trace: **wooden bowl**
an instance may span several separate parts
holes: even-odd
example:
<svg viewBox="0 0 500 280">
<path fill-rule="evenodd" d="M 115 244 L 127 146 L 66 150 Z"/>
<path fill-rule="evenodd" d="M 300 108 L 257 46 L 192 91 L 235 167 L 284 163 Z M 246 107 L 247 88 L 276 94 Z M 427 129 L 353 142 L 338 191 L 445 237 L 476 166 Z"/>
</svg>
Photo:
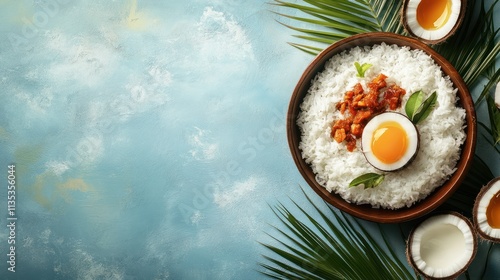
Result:
<svg viewBox="0 0 500 280">
<path fill-rule="evenodd" d="M 328 47 L 317 56 L 306 69 L 297 84 L 291 97 L 287 118 L 287 137 L 292 156 L 300 172 L 311 188 L 327 202 L 337 208 L 356 217 L 371 221 L 382 223 L 395 223 L 407 221 L 420 217 L 432 211 L 448 199 L 460 185 L 468 170 L 474 155 L 476 140 L 476 116 L 473 102 L 467 87 L 463 80 L 454 67 L 444 58 L 428 46 L 418 40 L 392 33 L 380 32 L 374 32 L 351 36 Z M 300 111 L 300 106 L 311 85 L 312 80 L 318 72 L 323 71 L 325 63 L 334 55 L 357 46 L 369 46 L 383 43 L 401 46 L 408 46 L 412 49 L 419 49 L 424 51 L 432 57 L 446 75 L 450 77 L 454 85 L 458 90 L 457 94 L 459 98 L 457 105 L 465 109 L 467 126 L 465 130 L 467 137 L 462 147 L 461 157 L 456 166 L 456 170 L 446 183 L 436 189 L 424 199 L 407 208 L 402 208 L 395 210 L 374 208 L 370 205 L 363 205 L 351 204 L 338 195 L 327 191 L 324 187 L 317 183 L 312 168 L 303 160 L 299 146 L 301 139 L 301 132 L 297 124 L 297 117 Z"/>
</svg>

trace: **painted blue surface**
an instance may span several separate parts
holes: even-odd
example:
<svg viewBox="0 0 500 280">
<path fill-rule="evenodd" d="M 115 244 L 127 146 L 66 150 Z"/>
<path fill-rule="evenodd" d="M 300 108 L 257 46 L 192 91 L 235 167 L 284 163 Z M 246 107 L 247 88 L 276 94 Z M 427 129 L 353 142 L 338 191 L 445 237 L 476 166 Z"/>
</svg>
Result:
<svg viewBox="0 0 500 280">
<path fill-rule="evenodd" d="M 16 165 L 16 273 L 7 272 L 9 230 L 0 230 L 0 279 L 260 279 L 258 262 L 265 251 L 258 241 L 272 242 L 265 232 L 272 232 L 271 224 L 278 224 L 269 207 L 280 201 L 290 205 L 289 196 L 301 204 L 307 203 L 298 185 L 306 186 L 291 158 L 285 135 L 285 113 L 294 85 L 312 57 L 286 45 L 293 33 L 276 22 L 277 16 L 269 11 L 278 9 L 265 1 L 205 0 L 187 1 L 5 1 L 0 1 L 0 109 L 0 174 L 7 174 L 9 164 Z M 499 160 L 483 140 L 479 139 L 478 152 L 491 166 L 496 175 L 500 175 Z M 7 189 L 0 191 L 0 224 L 7 224 Z M 490 264 L 489 280 L 500 276 L 499 268 Z M 496 245 L 491 258 L 491 264 L 500 261 L 500 251 Z M 478 271 L 483 265 L 479 255 L 471 272 Z M 310 189 L 304 188 L 322 208 L 322 202 Z M 400 252 L 403 257 L 404 243 L 400 242 Z M 482 107 L 478 117 L 486 117 Z"/>
</svg>

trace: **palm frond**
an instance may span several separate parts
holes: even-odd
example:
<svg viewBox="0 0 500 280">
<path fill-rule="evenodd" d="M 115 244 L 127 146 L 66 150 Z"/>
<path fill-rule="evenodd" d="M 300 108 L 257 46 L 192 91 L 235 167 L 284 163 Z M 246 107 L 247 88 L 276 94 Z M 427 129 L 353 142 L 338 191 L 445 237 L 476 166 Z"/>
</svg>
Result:
<svg viewBox="0 0 500 280">
<path fill-rule="evenodd" d="M 302 0 L 305 4 L 298 4 L 282 0 L 275 0 L 274 3 L 278 6 L 302 12 L 305 16 L 293 16 L 282 13 L 276 13 L 299 24 L 311 26 L 306 28 L 282 23 L 289 28 L 300 33 L 294 37 L 317 45 L 307 45 L 303 43 L 289 43 L 310 54 L 315 55 L 328 45 L 355 34 L 377 31 L 391 32 L 406 35 L 401 22 L 400 12 L 402 8 L 402 1 L 380 0 L 338 0 L 334 1 L 324 0 Z M 480 103 L 490 88 L 500 80 L 500 70 L 495 70 L 495 62 L 500 52 L 500 42 L 498 38 L 500 29 L 494 29 L 494 11 L 498 0 L 494 1 L 488 10 L 485 10 L 484 0 L 478 6 L 476 0 L 468 0 L 468 10 L 460 28 L 455 35 L 442 44 L 431 46 L 453 64 L 470 89 L 476 84 L 479 78 L 483 76 L 490 76 L 490 82 L 477 99 L 476 104 Z M 487 71 L 495 74 L 487 75 Z"/>
<path fill-rule="evenodd" d="M 322 49 L 320 48 L 309 46 L 303 44 L 289 43 L 292 46 L 300 50 L 313 55 L 316 53 L 319 53 Z"/>
<path fill-rule="evenodd" d="M 315 218 L 299 205 L 292 201 L 298 210 L 298 214 L 304 215 L 308 223 L 302 222 L 289 210 L 283 204 L 279 204 L 272 209 L 274 213 L 285 226 L 287 231 L 274 227 L 282 238 L 271 237 L 279 245 L 261 244 L 274 254 L 272 256 L 263 256 L 268 263 L 260 263 L 263 274 L 275 279 L 414 279 L 418 277 L 411 272 L 389 246 L 387 239 L 383 236 L 384 246 L 378 244 L 358 220 L 336 211 L 329 207 L 330 212 L 324 212 L 318 208 L 304 192 L 307 199 L 314 208 L 319 218 Z"/>
<path fill-rule="evenodd" d="M 495 146 L 500 143 L 500 109 L 496 106 L 494 98 L 492 96 L 488 95 L 486 98 L 490 122 L 490 132 L 492 139 L 493 145 Z"/>
<path fill-rule="evenodd" d="M 494 29 L 494 10 L 498 0 L 495 1 L 488 10 L 485 11 L 484 0 L 482 0 L 480 5 L 476 5 L 476 0 L 470 0 L 467 5 L 471 8 L 478 6 L 478 11 L 471 11 L 467 13 L 461 26 L 457 33 L 444 43 L 433 46 L 435 50 L 446 58 L 458 71 L 469 88 L 473 87 L 481 76 L 486 76 L 486 73 L 495 69 L 495 61 L 500 51 L 500 41 L 498 40 L 499 28 Z M 497 70 L 497 75 L 491 80 L 496 84 L 500 79 L 499 71 Z M 481 100 L 479 99 L 476 104 Z"/>
<path fill-rule="evenodd" d="M 475 155 L 473 161 L 469 170 L 461 185 L 455 192 L 439 209 L 442 210 L 450 210 L 459 212 L 468 217 L 472 218 L 472 209 L 476 198 L 482 187 L 495 177 L 494 175 L 488 166 L 479 156 Z"/>
<path fill-rule="evenodd" d="M 486 73 L 489 79 L 488 83 L 485 85 L 482 91 L 478 97 L 475 102 L 475 106 L 477 107 L 486 97 L 490 92 L 490 90 L 494 88 L 496 84 L 500 82 L 500 68 L 495 71 L 494 70 L 487 70 Z M 490 69 L 492 69 L 495 67 L 490 67 Z M 494 73 L 489 73 L 492 72 Z"/>
<path fill-rule="evenodd" d="M 495 142 L 491 141 L 490 136 L 482 134 L 484 135 L 481 136 L 483 136 L 487 143 L 491 145 L 494 150 L 500 155 L 500 144 L 499 146 L 497 141 L 497 143 L 493 143 Z M 486 129 L 487 127 L 482 123 L 478 123 Z M 491 135 L 491 133 L 488 127 L 488 131 Z"/>
<path fill-rule="evenodd" d="M 312 28 L 303 28 L 282 23 L 290 29 L 306 34 L 306 36 L 295 36 L 308 41 L 322 44 L 323 48 L 314 46 L 307 46 L 308 53 L 315 55 L 320 52 L 315 49 L 323 49 L 325 46 L 355 34 L 377 31 L 384 31 L 397 33 L 401 33 L 404 31 L 401 23 L 399 19 L 399 13 L 403 1 L 374 0 L 368 1 L 361 1 L 339 0 L 334 1 L 324 0 L 303 0 L 304 4 L 298 4 L 281 0 L 275 0 L 274 4 L 278 6 L 302 12 L 305 16 L 294 16 L 283 13 L 275 13 L 282 17 L 290 19 L 298 24 L 310 24 Z"/>
<path fill-rule="evenodd" d="M 354 26 L 349 26 L 337 21 L 329 19 L 329 18 L 318 15 L 316 15 L 317 19 L 304 17 L 300 17 L 283 14 L 277 13 L 280 15 L 287 18 L 313 24 L 324 26 L 329 28 L 333 30 L 338 30 L 344 33 L 353 35 L 359 33 L 366 32 L 362 29 Z M 297 31 L 301 31 L 301 29 L 288 25 L 284 25 Z"/>
<path fill-rule="evenodd" d="M 484 277 L 488 267 L 489 261 L 490 256 L 491 256 L 493 245 L 495 243 L 490 242 L 488 248 L 487 255 L 486 253 L 486 258 L 484 264 L 484 266 L 481 275 L 478 279 L 485 279 Z"/>
<path fill-rule="evenodd" d="M 488 116 L 490 121 L 489 126 L 479 120 L 478 124 L 488 135 L 483 134 L 483 136 L 487 142 L 491 145 L 498 154 L 500 154 L 500 109 L 496 106 L 494 98 L 486 93 L 484 97 L 486 100 L 488 112 Z M 485 87 L 485 89 L 488 88 L 489 83 Z M 499 73 L 495 73 L 496 76 Z"/>
</svg>

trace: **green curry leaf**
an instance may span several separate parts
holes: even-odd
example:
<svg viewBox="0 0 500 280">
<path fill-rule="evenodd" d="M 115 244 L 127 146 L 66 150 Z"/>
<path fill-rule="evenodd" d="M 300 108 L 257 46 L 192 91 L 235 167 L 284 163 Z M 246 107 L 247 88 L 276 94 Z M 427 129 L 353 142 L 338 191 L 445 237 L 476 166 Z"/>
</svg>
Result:
<svg viewBox="0 0 500 280">
<path fill-rule="evenodd" d="M 350 184 L 349 183 L 349 187 L 353 187 L 356 186 L 363 184 L 365 189 L 369 188 L 373 188 L 379 185 L 384 179 L 385 175 L 381 174 L 373 173 L 366 173 L 352 180 Z"/>
<path fill-rule="evenodd" d="M 424 97 L 424 94 L 422 90 L 421 90 L 414 92 L 409 98 L 405 106 L 405 110 L 406 114 L 410 120 L 412 120 L 420 107 L 422 105 Z"/>
<path fill-rule="evenodd" d="M 364 77 L 366 71 L 371 67 L 372 67 L 372 64 L 365 63 L 361 64 L 357 62 L 355 62 L 354 65 L 356 68 L 357 72 L 357 76 L 360 77 Z"/>
<path fill-rule="evenodd" d="M 437 100 L 437 96 L 436 92 L 433 92 L 422 104 L 418 110 L 418 112 L 414 115 L 412 119 L 411 119 L 414 124 L 417 124 L 427 118 L 430 113 L 434 108 L 436 105 Z"/>
</svg>

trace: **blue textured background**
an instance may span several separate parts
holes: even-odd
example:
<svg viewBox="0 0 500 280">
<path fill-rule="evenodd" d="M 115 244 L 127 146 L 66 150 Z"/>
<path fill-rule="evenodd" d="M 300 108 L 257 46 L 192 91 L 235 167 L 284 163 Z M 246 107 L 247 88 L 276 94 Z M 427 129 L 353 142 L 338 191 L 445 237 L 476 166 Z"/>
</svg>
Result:
<svg viewBox="0 0 500 280">
<path fill-rule="evenodd" d="M 266 251 L 257 242 L 272 242 L 265 232 L 273 232 L 270 224 L 279 224 L 268 206 L 281 201 L 289 205 L 289 196 L 303 205 L 306 201 L 298 185 L 306 186 L 291 158 L 285 135 L 285 114 L 290 95 L 298 79 L 312 57 L 286 45 L 293 33 L 276 22 L 277 16 L 269 11 L 278 9 L 266 1 L 206 0 L 182 1 L 18 1 L 0 0 L 0 174 L 7 174 L 7 164 L 16 164 L 17 188 L 16 274 L 7 272 L 7 229 L 0 230 L 0 279 L 260 279 L 258 263 Z M 499 156 L 479 137 L 478 152 L 490 165 L 496 176 L 500 176 Z M 499 278 L 500 247 L 494 246 L 487 279 Z M 6 224 L 6 189 L 0 193 L 0 225 Z M 484 249 L 474 263 L 471 273 L 477 275 L 483 265 Z M 307 187 L 306 191 L 322 208 L 321 200 Z M 480 107 L 479 120 L 487 120 L 485 107 Z M 398 250 L 403 257 L 404 243 L 400 241 Z"/>
</svg>

